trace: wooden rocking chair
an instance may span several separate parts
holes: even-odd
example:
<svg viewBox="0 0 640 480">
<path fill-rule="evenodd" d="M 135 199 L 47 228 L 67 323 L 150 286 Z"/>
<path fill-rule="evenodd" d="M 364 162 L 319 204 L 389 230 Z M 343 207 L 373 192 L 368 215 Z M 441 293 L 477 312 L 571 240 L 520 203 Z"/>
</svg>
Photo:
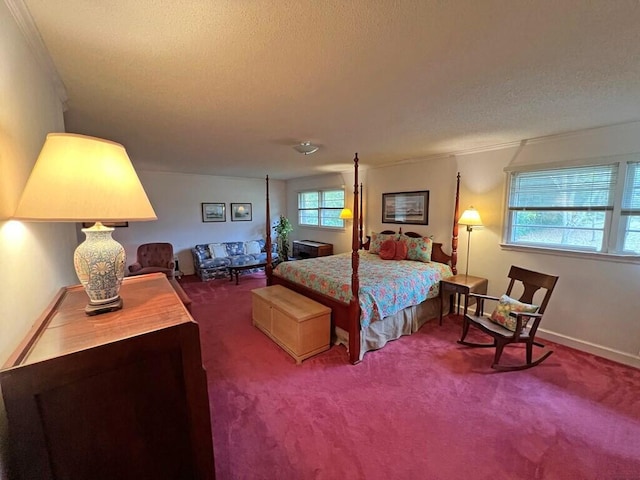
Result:
<svg viewBox="0 0 640 480">
<path fill-rule="evenodd" d="M 549 351 L 535 361 L 532 360 L 533 345 L 544 347 L 544 345 L 535 341 L 535 336 L 543 315 L 557 281 L 558 277 L 528 270 L 512 265 L 508 276 L 510 281 L 505 295 L 499 298 L 480 294 L 469 294 L 477 303 L 477 308 L 475 314 L 470 313 L 464 314 L 462 335 L 458 343 L 473 347 L 496 347 L 492 368 L 503 371 L 522 370 L 539 364 L 554 352 Z M 504 347 L 513 343 L 526 343 L 526 363 L 517 365 L 503 365 L 499 363 Z M 470 324 L 493 338 L 493 343 L 481 344 L 465 341 Z M 517 301 L 510 297 L 513 288 L 517 281 L 522 283 L 524 291 Z M 491 315 L 484 315 L 484 304 L 485 300 L 497 301 L 498 305 Z M 545 290 L 544 296 L 539 306 L 532 304 L 534 295 L 540 288 Z"/>
</svg>

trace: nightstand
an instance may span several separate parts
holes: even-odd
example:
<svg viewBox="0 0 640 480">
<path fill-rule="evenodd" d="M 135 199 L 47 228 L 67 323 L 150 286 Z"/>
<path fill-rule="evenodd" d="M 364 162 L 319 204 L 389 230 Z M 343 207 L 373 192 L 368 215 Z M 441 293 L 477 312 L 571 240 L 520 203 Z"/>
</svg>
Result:
<svg viewBox="0 0 640 480">
<path fill-rule="evenodd" d="M 448 295 L 449 297 L 450 311 L 453 311 L 453 293 L 458 293 L 457 304 L 457 313 L 459 313 L 460 305 L 460 295 L 465 295 L 463 315 L 467 313 L 470 292 L 471 293 L 487 294 L 488 279 L 469 275 L 459 274 L 441 280 L 440 285 L 440 298 L 441 302 L 440 307 L 439 324 L 442 325 L 444 299 Z"/>
</svg>

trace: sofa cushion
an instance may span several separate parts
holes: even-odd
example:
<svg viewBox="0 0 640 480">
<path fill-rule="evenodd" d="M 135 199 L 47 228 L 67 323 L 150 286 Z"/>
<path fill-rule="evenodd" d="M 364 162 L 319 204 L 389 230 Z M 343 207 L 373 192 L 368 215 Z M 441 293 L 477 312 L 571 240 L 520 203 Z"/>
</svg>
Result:
<svg viewBox="0 0 640 480">
<path fill-rule="evenodd" d="M 225 244 L 227 252 L 227 256 L 233 256 L 244 255 L 245 253 L 244 242 L 225 242 Z"/>
<path fill-rule="evenodd" d="M 200 268 L 218 268 L 225 267 L 231 265 L 231 261 L 229 257 L 222 257 L 220 258 L 216 258 L 208 259 L 204 261 L 200 264 Z"/>
<path fill-rule="evenodd" d="M 210 245 L 209 243 L 209 248 L 210 254 L 212 258 L 223 258 L 228 256 L 227 250 L 225 244 L 221 243 L 211 243 Z"/>
<path fill-rule="evenodd" d="M 261 253 L 261 247 L 259 242 L 254 240 L 255 241 L 249 241 L 245 242 L 244 247 L 245 245 L 245 251 L 244 253 L 248 255 L 253 255 Z"/>
</svg>

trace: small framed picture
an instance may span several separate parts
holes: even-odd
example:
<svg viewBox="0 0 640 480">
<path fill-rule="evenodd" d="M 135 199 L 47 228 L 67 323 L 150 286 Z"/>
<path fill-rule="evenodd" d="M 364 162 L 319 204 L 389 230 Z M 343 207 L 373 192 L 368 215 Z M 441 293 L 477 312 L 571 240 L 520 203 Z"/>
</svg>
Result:
<svg viewBox="0 0 640 480">
<path fill-rule="evenodd" d="M 252 203 L 231 203 L 231 221 L 252 221 Z"/>
<path fill-rule="evenodd" d="M 201 203 L 202 211 L 202 222 L 226 222 L 226 212 L 225 203 Z"/>
</svg>

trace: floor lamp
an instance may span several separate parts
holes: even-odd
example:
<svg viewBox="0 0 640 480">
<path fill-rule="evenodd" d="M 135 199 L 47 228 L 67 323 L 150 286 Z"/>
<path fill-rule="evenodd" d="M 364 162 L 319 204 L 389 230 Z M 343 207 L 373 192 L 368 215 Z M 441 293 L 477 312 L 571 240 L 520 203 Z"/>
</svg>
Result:
<svg viewBox="0 0 640 480">
<path fill-rule="evenodd" d="M 477 210 L 472 206 L 470 206 L 469 209 L 465 210 L 460 218 L 458 222 L 459 225 L 465 225 L 468 233 L 468 239 L 467 252 L 466 265 L 465 278 L 468 277 L 469 265 L 470 237 L 474 226 L 478 227 L 482 226 L 482 221 L 480 216 Z"/>
</svg>

